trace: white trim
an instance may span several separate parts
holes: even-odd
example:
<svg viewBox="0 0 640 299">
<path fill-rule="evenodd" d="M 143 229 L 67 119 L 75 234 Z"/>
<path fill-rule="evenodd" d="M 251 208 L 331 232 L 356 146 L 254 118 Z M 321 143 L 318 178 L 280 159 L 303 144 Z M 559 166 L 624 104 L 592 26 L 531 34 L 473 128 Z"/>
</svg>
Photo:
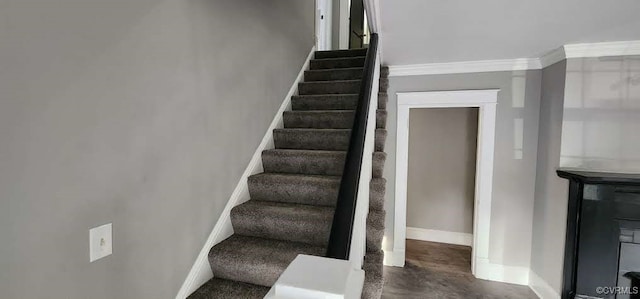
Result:
<svg viewBox="0 0 640 299">
<path fill-rule="evenodd" d="M 600 57 L 609 56 L 617 56 L 640 55 L 640 40 L 634 40 L 632 41 L 624 41 L 610 42 L 594 43 L 568 44 L 564 46 L 564 50 L 566 58 Z"/>
<path fill-rule="evenodd" d="M 564 47 L 559 47 L 547 53 L 540 57 L 541 68 L 545 68 L 567 58 L 566 57 Z"/>
<path fill-rule="evenodd" d="M 471 246 L 473 241 L 473 235 L 469 233 L 465 233 L 428 229 L 412 227 L 407 227 L 406 232 L 406 238 L 408 239 L 432 242 L 451 244 L 467 246 Z"/>
<path fill-rule="evenodd" d="M 378 55 L 380 62 L 384 61 L 383 57 L 382 36 L 382 32 L 381 17 L 380 0 L 364 0 L 364 7 L 366 11 L 367 18 L 367 22 L 369 29 L 369 33 L 378 33 Z"/>
<path fill-rule="evenodd" d="M 339 0 L 339 17 L 338 15 L 339 20 L 338 37 L 339 37 L 338 44 L 338 49 L 349 49 L 349 25 L 350 27 L 349 20 L 350 15 L 349 6 L 349 0 Z"/>
<path fill-rule="evenodd" d="M 440 63 L 405 65 L 389 65 L 389 76 L 400 76 L 423 75 L 445 74 L 466 73 L 488 72 L 505 71 L 511 71 L 535 69 L 541 69 L 540 59 L 513 59 L 493 60 L 471 61 Z"/>
<path fill-rule="evenodd" d="M 444 74 L 467 73 L 485 72 L 508 71 L 536 69 L 540 69 L 540 62 L 536 59 L 506 59 L 502 60 L 494 60 L 472 61 L 441 63 L 406 65 L 393 65 L 389 66 L 389 76 L 400 76 L 423 75 Z"/>
<path fill-rule="evenodd" d="M 211 247 L 227 238 L 233 234 L 233 230 L 230 218 L 230 212 L 233 207 L 249 200 L 248 185 L 248 178 L 249 176 L 263 171 L 261 160 L 262 151 L 274 147 L 273 134 L 274 129 L 283 127 L 283 112 L 291 109 L 291 97 L 297 93 L 298 83 L 303 81 L 304 75 L 304 71 L 308 69 L 310 60 L 311 60 L 315 51 L 315 45 L 306 58 L 305 62 L 271 123 L 258 147 L 252 157 L 228 201 L 221 215 L 205 243 L 184 282 L 176 296 L 176 299 L 184 299 L 213 276 L 208 260 L 208 254 Z"/>
<path fill-rule="evenodd" d="M 364 6 L 367 12 L 368 20 L 369 31 L 373 33 L 381 33 L 381 23 L 380 4 L 379 0 L 364 0 Z"/>
<path fill-rule="evenodd" d="M 404 267 L 405 261 L 405 254 L 404 250 L 401 251 L 383 250 L 384 255 L 383 264 L 383 265 L 388 266 Z"/>
<path fill-rule="evenodd" d="M 561 297 L 558 292 L 551 287 L 548 283 L 537 275 L 534 271 L 530 270 L 529 275 L 529 286 L 534 293 L 541 299 L 560 299 Z"/>
<path fill-rule="evenodd" d="M 400 76 L 423 75 L 487 72 L 506 71 L 531 70 L 541 69 L 568 58 L 580 58 L 593 57 L 616 56 L 640 55 L 640 40 L 634 40 L 632 41 L 625 41 L 594 43 L 570 44 L 566 44 L 543 55 L 537 58 L 524 58 L 493 60 L 465 61 L 457 62 L 401 65 L 389 65 L 389 76 Z"/>
<path fill-rule="evenodd" d="M 474 275 L 479 279 L 481 279 L 509 283 L 521 285 L 529 285 L 529 269 L 525 267 L 510 266 L 490 263 L 488 259 L 484 258 L 481 258 L 476 260 L 476 271 Z"/>
<path fill-rule="evenodd" d="M 397 127 L 396 162 L 395 202 L 393 250 L 397 256 L 402 254 L 402 258 L 396 256 L 393 260 L 396 266 L 402 266 L 404 262 L 404 257 L 406 233 L 406 216 L 409 131 L 409 110 L 415 108 L 454 107 L 479 107 L 479 113 L 475 196 L 474 205 L 474 223 L 472 253 L 472 273 L 476 275 L 476 264 L 478 260 L 488 259 L 490 230 L 494 155 L 496 118 L 496 109 L 498 89 L 491 89 L 487 90 L 445 91 L 426 92 L 397 93 Z"/>
</svg>

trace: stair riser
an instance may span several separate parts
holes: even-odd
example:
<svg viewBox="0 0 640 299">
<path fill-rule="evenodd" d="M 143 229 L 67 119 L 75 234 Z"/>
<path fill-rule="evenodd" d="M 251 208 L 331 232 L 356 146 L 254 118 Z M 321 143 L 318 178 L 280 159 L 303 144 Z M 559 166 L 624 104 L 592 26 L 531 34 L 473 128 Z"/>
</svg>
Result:
<svg viewBox="0 0 640 299">
<path fill-rule="evenodd" d="M 288 111 L 284 113 L 284 128 L 303 128 L 326 129 L 352 129 L 355 111 L 325 112 L 308 112 L 298 113 L 298 111 Z M 386 126 L 387 112 L 384 110 L 378 110 L 376 113 L 376 127 L 383 130 Z"/>
<path fill-rule="evenodd" d="M 384 152 L 385 145 L 386 141 L 387 131 L 383 129 L 376 129 L 375 140 L 375 151 Z"/>
<path fill-rule="evenodd" d="M 375 178 L 371 180 L 370 187 L 370 210 L 373 211 L 384 210 L 384 200 L 386 189 L 386 179 L 382 178 Z"/>
<path fill-rule="evenodd" d="M 328 131 L 309 131 L 287 130 L 274 130 L 274 141 L 276 149 L 294 149 L 317 150 L 325 150 L 346 151 L 348 147 L 350 134 L 350 130 Z"/>
<path fill-rule="evenodd" d="M 303 128 L 326 129 L 351 129 L 353 125 L 354 111 L 319 112 L 301 112 L 289 111 L 284 113 L 284 128 Z"/>
<path fill-rule="evenodd" d="M 315 59 L 336 58 L 350 57 L 365 56 L 367 51 L 367 49 L 355 49 L 353 50 L 346 50 L 324 51 L 316 51 L 314 57 Z"/>
<path fill-rule="evenodd" d="M 325 96 L 292 96 L 292 110 L 295 111 L 320 110 L 355 110 L 357 106 L 358 95 L 329 95 Z M 388 99 L 388 95 L 380 93 L 378 97 L 378 109 L 386 109 Z"/>
<path fill-rule="evenodd" d="M 255 177 L 249 177 L 248 184 L 249 192 L 252 199 L 276 202 L 305 204 L 309 205 L 328 206 L 335 206 L 338 194 L 340 182 L 340 178 L 322 180 L 288 179 L 284 179 L 274 180 Z"/>
<path fill-rule="evenodd" d="M 338 82 L 311 82 L 299 83 L 299 89 L 298 91 L 300 95 L 330 94 L 355 94 L 359 93 L 360 89 L 360 81 L 340 81 Z"/>
<path fill-rule="evenodd" d="M 310 70 L 325 69 L 344 68 L 348 68 L 363 67 L 365 59 L 364 57 L 356 57 L 344 59 L 340 58 L 336 59 L 316 60 L 310 60 Z"/>
<path fill-rule="evenodd" d="M 313 175 L 327 175 L 338 176 L 342 175 L 344 168 L 346 152 L 339 152 L 323 156 L 301 155 L 277 156 L 269 152 L 263 152 L 262 159 L 265 172 L 276 173 L 302 174 Z M 386 154 L 381 152 L 375 152 L 373 156 L 373 177 L 378 178 L 382 176 L 385 160 L 386 162 Z"/>
<path fill-rule="evenodd" d="M 238 209 L 233 209 L 231 213 L 231 219 L 235 233 L 240 235 L 302 243 L 320 246 L 326 246 L 329 238 L 333 214 L 323 214 L 319 215 L 301 212 L 295 215 L 284 215 L 271 211 L 258 211 L 258 213 L 252 213 L 255 211 L 249 211 Z"/>
<path fill-rule="evenodd" d="M 389 74 L 389 67 L 381 67 L 380 72 L 380 77 L 383 78 L 388 78 Z"/>
<path fill-rule="evenodd" d="M 376 113 L 376 128 L 381 129 L 382 129 L 386 128 L 387 114 L 386 110 L 377 110 Z"/>
<path fill-rule="evenodd" d="M 385 110 L 386 110 L 387 105 L 388 101 L 388 95 L 385 93 L 379 93 L 378 96 L 378 109 Z"/>
<path fill-rule="evenodd" d="M 326 81 L 341 80 L 358 80 L 362 78 L 363 74 L 363 69 L 357 68 L 359 69 L 336 69 L 332 70 L 312 71 L 305 71 L 305 81 L 308 82 Z"/>
<path fill-rule="evenodd" d="M 366 250 L 369 252 L 372 251 L 377 251 L 381 250 L 382 244 L 382 240 L 384 233 L 385 211 L 382 210 L 378 211 L 370 211 L 367 220 Z"/>
<path fill-rule="evenodd" d="M 278 244 L 265 246 L 251 244 L 250 237 L 234 235 L 211 248 L 208 257 L 213 276 L 217 278 L 248 283 L 261 286 L 271 287 L 282 273 L 295 258 L 298 254 L 321 255 L 326 251 L 323 247 L 312 246 L 304 244 L 271 240 L 266 239 L 252 238 L 264 244 Z"/>
<path fill-rule="evenodd" d="M 379 83 L 379 92 L 385 93 L 388 91 L 389 85 L 389 79 L 385 78 L 380 78 Z"/>
<path fill-rule="evenodd" d="M 298 174 L 319 175 L 325 175 L 338 176 L 342 174 L 345 161 L 346 152 L 337 152 L 325 155 L 306 155 L 302 154 L 296 155 L 278 156 L 269 152 L 263 152 L 262 159 L 265 172 Z"/>
</svg>

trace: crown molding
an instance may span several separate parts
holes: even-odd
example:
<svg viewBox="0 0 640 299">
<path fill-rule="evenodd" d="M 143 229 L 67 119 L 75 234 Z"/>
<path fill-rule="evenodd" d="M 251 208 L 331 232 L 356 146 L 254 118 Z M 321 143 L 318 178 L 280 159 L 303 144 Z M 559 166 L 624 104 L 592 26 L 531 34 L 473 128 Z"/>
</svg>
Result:
<svg viewBox="0 0 640 299">
<path fill-rule="evenodd" d="M 533 59 L 514 59 L 492 60 L 473 61 L 442 63 L 421 64 L 409 65 L 389 65 L 389 76 L 401 76 L 422 75 L 445 74 L 468 73 L 524 70 L 541 68 L 539 59 L 535 58 Z"/>
<path fill-rule="evenodd" d="M 565 49 L 564 46 L 555 49 L 547 53 L 540 57 L 541 67 L 541 68 L 545 68 L 554 64 L 561 61 L 566 59 Z"/>
<path fill-rule="evenodd" d="M 640 55 L 640 40 L 636 40 L 632 41 L 623 41 L 611 42 L 593 43 L 571 44 L 564 45 L 564 50 L 566 54 L 566 58 L 602 57 L 611 56 L 619 56 Z"/>
<path fill-rule="evenodd" d="M 598 43 L 568 44 L 548 52 L 538 58 L 527 58 L 492 60 L 469 61 L 442 63 L 419 64 L 407 65 L 389 65 L 389 76 L 401 76 L 424 75 L 469 73 L 530 70 L 541 69 L 566 59 L 575 58 L 618 56 L 640 55 L 640 40 L 633 41 L 608 42 Z"/>
</svg>

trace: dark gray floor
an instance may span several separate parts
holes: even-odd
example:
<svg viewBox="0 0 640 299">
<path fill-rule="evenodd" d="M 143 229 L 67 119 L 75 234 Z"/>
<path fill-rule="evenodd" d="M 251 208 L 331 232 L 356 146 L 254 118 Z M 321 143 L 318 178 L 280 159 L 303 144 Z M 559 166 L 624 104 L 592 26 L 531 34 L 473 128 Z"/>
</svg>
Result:
<svg viewBox="0 0 640 299">
<path fill-rule="evenodd" d="M 382 298 L 386 299 L 395 298 L 448 298 L 517 299 L 530 299 L 538 298 L 527 286 L 523 286 L 476 279 L 471 273 L 471 247 L 411 240 L 407 240 L 406 253 L 406 262 L 404 268 L 384 266 L 385 280 Z"/>
</svg>

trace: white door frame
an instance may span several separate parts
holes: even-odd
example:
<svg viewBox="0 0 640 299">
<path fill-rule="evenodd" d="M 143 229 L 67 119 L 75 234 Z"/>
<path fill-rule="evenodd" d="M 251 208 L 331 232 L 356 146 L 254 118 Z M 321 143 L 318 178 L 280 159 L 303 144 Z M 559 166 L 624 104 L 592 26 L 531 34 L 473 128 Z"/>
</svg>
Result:
<svg viewBox="0 0 640 299">
<path fill-rule="evenodd" d="M 321 51 L 324 50 L 332 50 L 332 0 L 315 0 L 315 27 L 316 45 L 316 49 Z"/>
<path fill-rule="evenodd" d="M 472 257 L 472 273 L 478 277 L 476 269 L 478 264 L 482 265 L 488 263 L 489 251 L 491 210 L 495 137 L 497 96 L 499 89 L 482 90 L 444 91 L 397 93 L 397 131 L 396 154 L 395 201 L 394 234 L 393 251 L 389 261 L 394 266 L 404 267 L 405 258 L 406 220 L 408 161 L 409 129 L 409 109 L 421 108 L 479 107 L 477 153 L 475 187 Z"/>
</svg>

